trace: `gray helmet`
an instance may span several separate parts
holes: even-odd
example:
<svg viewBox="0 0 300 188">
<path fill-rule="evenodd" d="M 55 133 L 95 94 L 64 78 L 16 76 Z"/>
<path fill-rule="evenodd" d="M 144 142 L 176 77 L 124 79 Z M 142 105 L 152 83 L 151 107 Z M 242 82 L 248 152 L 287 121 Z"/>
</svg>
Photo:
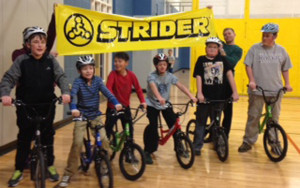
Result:
<svg viewBox="0 0 300 188">
<path fill-rule="evenodd" d="M 277 24 L 271 23 L 267 23 L 269 24 L 266 24 L 262 27 L 261 32 L 265 32 L 276 33 L 279 31 L 279 26 Z"/>
<path fill-rule="evenodd" d="M 79 57 L 76 63 L 76 67 L 79 71 L 81 68 L 82 67 L 86 65 L 91 65 L 95 66 L 95 62 L 92 56 L 82 56 L 80 57 Z"/>
<path fill-rule="evenodd" d="M 36 26 L 32 26 L 34 27 L 28 27 L 24 29 L 23 34 L 23 40 L 24 44 L 27 42 L 31 35 L 32 36 L 34 34 L 42 34 L 46 36 L 47 38 L 47 33 L 45 32 L 43 28 Z"/>
</svg>

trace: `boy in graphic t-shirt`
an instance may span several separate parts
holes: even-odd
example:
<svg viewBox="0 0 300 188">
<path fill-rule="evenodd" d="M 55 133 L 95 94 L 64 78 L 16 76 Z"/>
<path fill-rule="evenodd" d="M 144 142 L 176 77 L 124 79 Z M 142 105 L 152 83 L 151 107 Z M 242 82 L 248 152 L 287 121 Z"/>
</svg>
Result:
<svg viewBox="0 0 300 188">
<path fill-rule="evenodd" d="M 215 100 L 220 100 L 225 99 L 225 80 L 227 78 L 233 92 L 232 97 L 234 101 L 238 101 L 239 97 L 237 93 L 237 90 L 232 71 L 228 66 L 225 58 L 219 54 L 219 50 L 221 43 L 219 39 L 215 37 L 207 38 L 206 45 L 206 55 L 199 57 L 196 63 L 193 76 L 197 79 L 197 97 L 199 104 L 197 107 L 196 116 L 196 122 L 197 122 L 194 140 L 193 145 L 194 143 L 195 153 L 197 155 L 201 155 L 201 150 L 203 143 L 205 127 L 207 120 L 208 116 L 213 117 L 212 113 L 217 104 L 212 105 L 204 103 L 206 99 Z"/>
</svg>

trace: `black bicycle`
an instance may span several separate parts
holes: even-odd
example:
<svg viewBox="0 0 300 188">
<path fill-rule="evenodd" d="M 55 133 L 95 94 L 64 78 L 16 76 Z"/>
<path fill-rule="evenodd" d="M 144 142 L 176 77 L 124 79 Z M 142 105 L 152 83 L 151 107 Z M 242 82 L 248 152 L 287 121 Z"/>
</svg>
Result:
<svg viewBox="0 0 300 188">
<path fill-rule="evenodd" d="M 43 146 L 41 142 L 41 126 L 42 122 L 48 119 L 54 107 L 56 102 L 59 101 L 60 105 L 62 103 L 62 99 L 63 98 L 60 97 L 53 99 L 51 103 L 32 104 L 27 104 L 25 103 L 21 100 L 13 100 L 12 102 L 15 106 L 23 108 L 27 118 L 32 122 L 35 124 L 35 135 L 34 146 L 31 150 L 30 159 L 30 164 L 31 180 L 35 181 L 35 187 L 38 188 L 44 188 L 46 187 L 47 167 L 46 169 L 47 163 L 46 146 Z M 41 116 L 36 108 L 36 106 L 43 106 L 48 105 L 50 104 L 50 107 L 48 112 L 46 116 Z M 1 100 L 0 98 L 0 102 L 2 102 Z M 30 115 L 33 114 L 35 115 Z"/>
<path fill-rule="evenodd" d="M 113 186 L 113 174 L 111 165 L 109 159 L 108 152 L 102 147 L 102 143 L 99 130 L 105 127 L 103 126 L 105 125 L 97 125 L 93 126 L 91 122 L 91 119 L 83 114 L 79 117 L 75 118 L 73 118 L 73 121 L 85 121 L 87 122 L 86 129 L 86 138 L 83 139 L 84 147 L 85 151 L 80 153 L 80 158 L 81 164 L 80 169 L 86 173 L 89 169 L 90 165 L 94 160 L 95 162 L 95 170 L 97 175 L 100 188 L 112 188 Z M 95 142 L 92 146 L 91 142 L 90 129 L 92 129 L 93 130 L 95 134 L 93 134 Z"/>
<path fill-rule="evenodd" d="M 214 119 L 211 120 L 210 124 L 206 125 L 204 136 L 204 139 L 210 132 L 214 147 L 217 153 L 219 160 L 223 162 L 227 160 L 229 152 L 228 140 L 223 127 L 220 126 L 220 122 L 221 114 L 226 104 L 232 102 L 232 98 L 228 98 L 230 99 L 222 100 L 212 100 L 206 99 L 205 103 L 215 105 L 216 103 L 216 108 L 214 108 L 214 116 L 213 114 Z M 186 134 L 191 140 L 195 138 L 194 137 L 196 126 L 196 119 L 191 119 L 188 123 L 186 129 Z"/>
<path fill-rule="evenodd" d="M 111 139 L 111 147 L 113 151 L 113 152 L 110 158 L 112 160 L 115 156 L 116 152 L 121 151 L 119 158 L 119 166 L 121 171 L 125 178 L 132 181 L 136 180 L 142 176 L 145 170 L 146 166 L 145 159 L 145 155 L 142 148 L 137 144 L 133 140 L 130 135 L 129 126 L 129 125 L 128 121 L 125 125 L 125 129 L 121 132 L 119 132 L 118 127 L 118 123 L 116 122 L 115 124 Z M 131 120 L 133 125 L 141 118 L 146 114 L 144 112 L 141 116 L 137 117 L 139 110 L 143 110 L 143 106 L 139 106 L 139 107 L 135 109 L 134 108 L 130 109 L 136 111 L 134 116 Z M 117 116 L 125 114 L 121 112 L 117 112 Z"/>
</svg>

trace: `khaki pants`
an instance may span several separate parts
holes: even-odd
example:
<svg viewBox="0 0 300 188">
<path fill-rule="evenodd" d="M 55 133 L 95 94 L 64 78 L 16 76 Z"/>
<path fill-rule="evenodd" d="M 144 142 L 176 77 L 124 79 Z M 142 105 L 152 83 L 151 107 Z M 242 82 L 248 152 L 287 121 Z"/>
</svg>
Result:
<svg viewBox="0 0 300 188">
<path fill-rule="evenodd" d="M 73 132 L 73 141 L 69 154 L 67 163 L 67 167 L 65 168 L 64 175 L 70 176 L 74 175 L 77 171 L 79 166 L 80 154 L 82 150 L 83 143 L 83 139 L 86 134 L 86 126 L 87 122 L 83 121 L 76 121 L 75 124 Z M 110 149 L 109 142 L 106 135 L 105 128 L 101 128 L 100 131 L 100 136 L 102 141 L 102 145 L 105 150 L 109 151 Z M 96 125 L 102 124 L 101 120 L 99 115 L 97 118 L 91 121 L 93 127 Z M 94 131 L 93 134 L 95 134 Z"/>
<path fill-rule="evenodd" d="M 257 141 L 259 132 L 259 128 L 258 124 L 262 113 L 263 108 L 265 103 L 263 97 L 258 95 L 249 94 L 249 96 L 248 117 L 245 130 L 245 134 L 242 140 L 248 144 L 252 145 Z M 278 100 L 275 104 L 273 104 L 272 117 L 274 121 L 278 122 L 279 117 L 280 113 L 281 105 L 282 94 L 281 94 Z M 274 98 L 272 97 L 267 97 L 267 99 Z"/>
</svg>

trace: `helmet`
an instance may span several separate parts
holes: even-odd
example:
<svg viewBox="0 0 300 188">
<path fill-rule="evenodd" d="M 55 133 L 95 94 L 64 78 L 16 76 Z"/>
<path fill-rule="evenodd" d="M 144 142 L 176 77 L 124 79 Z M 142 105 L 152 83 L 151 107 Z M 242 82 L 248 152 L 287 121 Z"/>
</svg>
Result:
<svg viewBox="0 0 300 188">
<path fill-rule="evenodd" d="M 206 42 L 206 46 L 208 43 L 214 43 L 218 45 L 219 47 L 221 44 L 221 42 L 219 38 L 215 37 L 211 37 L 207 38 Z"/>
<path fill-rule="evenodd" d="M 261 30 L 261 32 L 265 32 L 276 33 L 279 31 L 279 26 L 277 24 L 271 23 L 267 23 L 269 24 L 264 25 Z"/>
<path fill-rule="evenodd" d="M 155 66 L 160 62 L 158 61 L 165 61 L 169 64 L 167 65 L 170 65 L 168 59 L 167 55 L 163 53 L 161 53 L 157 54 L 153 59 L 153 62 Z"/>
<path fill-rule="evenodd" d="M 34 27 L 28 27 L 24 29 L 23 34 L 23 41 L 25 44 L 30 37 L 31 36 L 34 34 L 42 34 L 46 36 L 47 38 L 47 35 L 43 28 L 36 26 L 32 26 Z"/>
<path fill-rule="evenodd" d="M 95 66 L 95 62 L 92 56 L 81 56 L 83 57 L 79 57 L 76 63 L 76 67 L 79 71 L 81 68 L 82 67 L 86 65 L 91 65 Z"/>
</svg>

